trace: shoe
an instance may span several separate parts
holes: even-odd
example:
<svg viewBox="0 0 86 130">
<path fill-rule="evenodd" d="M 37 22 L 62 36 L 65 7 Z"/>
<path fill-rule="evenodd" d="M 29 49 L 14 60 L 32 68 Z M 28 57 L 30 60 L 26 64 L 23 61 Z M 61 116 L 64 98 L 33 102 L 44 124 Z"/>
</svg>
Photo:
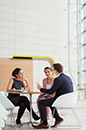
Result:
<svg viewBox="0 0 86 130">
<path fill-rule="evenodd" d="M 33 125 L 31 126 L 37 129 L 43 129 L 41 128 L 48 129 L 49 127 L 49 125 L 47 123 L 46 125 L 42 123 L 37 126 Z"/>
<path fill-rule="evenodd" d="M 34 120 L 39 120 L 40 118 L 40 116 L 39 118 L 37 114 L 36 116 L 36 114 L 33 110 L 32 112 L 32 116 Z"/>
<path fill-rule="evenodd" d="M 52 128 L 60 125 L 63 120 L 60 116 L 55 122 L 55 123 L 52 127 L 51 125 Z"/>
<path fill-rule="evenodd" d="M 22 124 L 20 120 L 16 120 L 16 125 L 21 126 L 22 126 Z"/>
<path fill-rule="evenodd" d="M 36 115 L 33 115 L 33 119 L 35 120 L 39 120 L 41 118 Z"/>
</svg>

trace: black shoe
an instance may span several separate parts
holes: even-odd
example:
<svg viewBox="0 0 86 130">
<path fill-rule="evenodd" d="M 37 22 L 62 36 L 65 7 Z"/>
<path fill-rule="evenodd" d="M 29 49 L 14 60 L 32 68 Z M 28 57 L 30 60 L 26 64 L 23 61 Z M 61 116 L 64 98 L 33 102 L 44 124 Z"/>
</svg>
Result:
<svg viewBox="0 0 86 130">
<path fill-rule="evenodd" d="M 34 120 L 39 120 L 40 118 L 41 117 L 37 117 L 39 116 L 32 110 L 32 116 Z"/>
<path fill-rule="evenodd" d="M 21 126 L 22 126 L 22 124 L 20 120 L 16 120 L 16 125 Z"/>
<path fill-rule="evenodd" d="M 33 119 L 35 120 L 39 120 L 41 118 L 36 115 L 33 115 Z"/>
</svg>

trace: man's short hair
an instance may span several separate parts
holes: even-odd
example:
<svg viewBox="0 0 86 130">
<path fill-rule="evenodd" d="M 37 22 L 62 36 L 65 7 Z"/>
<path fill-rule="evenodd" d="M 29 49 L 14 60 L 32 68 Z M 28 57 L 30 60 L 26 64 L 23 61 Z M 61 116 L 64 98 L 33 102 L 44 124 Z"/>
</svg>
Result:
<svg viewBox="0 0 86 130">
<path fill-rule="evenodd" d="M 58 70 L 56 71 L 60 73 L 63 72 L 63 66 L 59 63 L 55 63 L 54 65 L 53 63 L 54 70 Z"/>
</svg>

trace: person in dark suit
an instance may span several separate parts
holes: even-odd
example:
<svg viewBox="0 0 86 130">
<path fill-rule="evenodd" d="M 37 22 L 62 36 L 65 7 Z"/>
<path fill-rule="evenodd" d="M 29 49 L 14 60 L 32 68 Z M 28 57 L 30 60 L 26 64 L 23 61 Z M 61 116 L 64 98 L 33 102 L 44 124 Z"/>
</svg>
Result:
<svg viewBox="0 0 86 130">
<path fill-rule="evenodd" d="M 52 98 L 50 99 L 40 100 L 38 106 L 39 104 L 39 108 L 41 115 L 41 119 L 43 122 L 37 126 L 33 125 L 32 125 L 33 127 L 38 129 L 45 128 L 49 128 L 49 126 L 47 122 L 47 117 L 46 106 L 50 107 L 50 108 L 53 114 L 54 108 L 55 107 L 52 107 L 53 102 L 61 95 L 68 93 L 73 92 L 73 84 L 71 78 L 63 73 L 63 66 L 59 63 L 55 63 L 57 64 L 53 64 L 55 75 L 56 73 L 56 78 L 55 78 L 53 86 L 49 89 L 45 89 L 41 87 L 39 83 L 37 83 L 37 86 L 40 91 L 48 94 L 54 94 L 52 93 L 56 92 L 56 95 Z M 55 118 L 55 124 L 51 127 L 55 127 L 59 125 L 60 125 L 60 124 L 63 120 L 59 115 L 56 109 L 55 110 L 55 115 L 54 113 L 53 118 Z"/>
</svg>

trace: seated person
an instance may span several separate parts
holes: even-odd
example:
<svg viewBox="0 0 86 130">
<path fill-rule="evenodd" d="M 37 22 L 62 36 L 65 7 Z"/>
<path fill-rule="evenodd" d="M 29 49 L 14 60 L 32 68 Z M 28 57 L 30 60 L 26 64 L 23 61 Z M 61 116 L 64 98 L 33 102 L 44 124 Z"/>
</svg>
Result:
<svg viewBox="0 0 86 130">
<path fill-rule="evenodd" d="M 45 67 L 44 70 L 44 72 L 46 76 L 47 77 L 43 79 L 43 88 L 48 89 L 50 89 L 53 85 L 54 81 L 54 77 L 52 71 L 53 70 L 49 67 Z M 45 99 L 53 98 L 55 95 L 55 93 L 51 94 L 43 94 L 39 95 L 37 102 L 37 107 L 39 102 L 39 101 Z M 47 119 L 48 123 L 50 119 L 49 117 L 50 113 L 50 108 L 48 107 L 46 107 L 47 113 Z M 38 109 L 39 111 L 39 106 Z M 40 114 L 40 111 L 39 112 Z M 42 121 L 41 120 L 41 122 L 42 122 Z"/>
<path fill-rule="evenodd" d="M 52 98 L 41 100 L 39 101 L 38 105 L 40 112 L 41 116 L 41 120 L 44 121 L 37 126 L 38 125 L 32 125 L 34 128 L 39 129 L 44 129 L 42 128 L 48 129 L 49 127 L 47 120 L 47 117 L 46 106 L 50 107 L 50 108 L 53 114 L 54 111 L 53 118 L 55 118 L 55 122 L 54 125 L 51 126 L 52 128 L 57 126 L 58 127 L 61 123 L 63 121 L 62 116 L 61 118 L 56 108 L 55 109 L 52 105 L 57 98 L 62 95 L 68 93 L 73 92 L 73 85 L 72 81 L 70 77 L 63 73 L 63 67 L 60 63 L 56 63 L 54 64 L 53 64 L 55 75 L 56 73 L 56 78 L 54 79 L 54 83 L 52 87 L 49 89 L 42 88 L 40 84 L 38 82 L 37 85 L 38 89 L 42 92 L 46 93 L 47 94 L 54 94 L 52 93 L 56 92 L 55 96 Z"/>
<path fill-rule="evenodd" d="M 15 106 L 19 106 L 18 115 L 17 114 L 16 124 L 21 124 L 21 117 L 22 117 L 24 112 L 27 107 L 28 111 L 30 111 L 30 103 L 27 97 L 25 96 L 20 96 L 20 94 L 12 94 L 9 92 L 18 92 L 18 90 L 20 90 L 23 86 L 23 88 L 27 87 L 28 89 L 28 91 L 30 91 L 30 87 L 28 81 L 24 76 L 24 74 L 21 68 L 17 68 L 13 70 L 12 75 L 14 78 L 11 78 L 8 83 L 7 90 L 7 91 L 9 94 L 8 93 L 8 98 Z M 40 119 L 33 110 L 32 108 L 32 115 L 34 119 L 35 120 L 36 120 Z"/>
</svg>

